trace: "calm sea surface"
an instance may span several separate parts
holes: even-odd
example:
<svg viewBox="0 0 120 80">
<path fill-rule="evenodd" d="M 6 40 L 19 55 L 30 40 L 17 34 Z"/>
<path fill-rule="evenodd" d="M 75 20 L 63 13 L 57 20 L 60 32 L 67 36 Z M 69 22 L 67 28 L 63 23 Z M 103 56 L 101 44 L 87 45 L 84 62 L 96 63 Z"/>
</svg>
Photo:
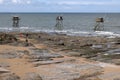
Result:
<svg viewBox="0 0 120 80">
<path fill-rule="evenodd" d="M 25 30 L 23 31 L 27 30 L 36 31 L 43 31 L 50 32 L 54 31 L 56 22 L 56 17 L 59 16 L 63 16 L 63 23 L 64 27 L 62 31 L 65 32 L 78 34 L 79 33 L 83 34 L 83 33 L 85 34 L 94 32 L 93 29 L 95 25 L 95 19 L 99 17 L 103 17 L 105 19 L 104 26 L 104 27 L 106 34 L 110 34 L 113 35 L 113 33 L 120 34 L 120 13 L 0 13 L 0 31 L 12 31 L 13 27 L 12 26 L 12 17 L 15 16 L 19 16 L 20 18 L 20 29 Z M 99 34 L 101 34 L 100 32 Z"/>
</svg>

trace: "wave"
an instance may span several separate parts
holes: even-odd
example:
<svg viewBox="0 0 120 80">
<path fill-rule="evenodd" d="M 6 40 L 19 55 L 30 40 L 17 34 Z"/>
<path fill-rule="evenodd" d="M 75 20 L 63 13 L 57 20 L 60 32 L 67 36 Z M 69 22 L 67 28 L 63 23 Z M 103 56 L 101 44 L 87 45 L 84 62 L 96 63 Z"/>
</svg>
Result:
<svg viewBox="0 0 120 80">
<path fill-rule="evenodd" d="M 118 33 L 105 31 L 97 31 L 95 32 L 97 35 L 106 36 L 109 38 L 111 38 L 120 37 L 120 34 Z"/>
<path fill-rule="evenodd" d="M 87 36 L 85 37 L 94 36 L 101 36 L 109 38 L 113 38 L 120 37 L 120 34 L 115 32 L 105 31 L 94 31 L 96 32 L 92 31 L 82 31 L 68 30 L 42 30 L 42 32 L 53 33 L 66 34 L 66 35 L 75 36 Z"/>
<path fill-rule="evenodd" d="M 15 28 L 11 27 L 7 28 L 9 27 L 0 27 L 0 32 L 10 32 L 14 31 L 23 32 L 42 32 L 51 33 L 55 33 L 64 34 L 72 36 L 88 36 L 86 37 L 91 36 L 101 36 L 111 38 L 120 37 L 120 33 L 113 32 L 107 31 L 79 31 L 71 29 L 72 30 L 54 30 L 50 29 L 52 30 L 48 29 L 43 29 L 31 27 L 32 28 L 28 27 L 23 26 L 23 27 L 16 28 L 14 27 Z"/>
</svg>

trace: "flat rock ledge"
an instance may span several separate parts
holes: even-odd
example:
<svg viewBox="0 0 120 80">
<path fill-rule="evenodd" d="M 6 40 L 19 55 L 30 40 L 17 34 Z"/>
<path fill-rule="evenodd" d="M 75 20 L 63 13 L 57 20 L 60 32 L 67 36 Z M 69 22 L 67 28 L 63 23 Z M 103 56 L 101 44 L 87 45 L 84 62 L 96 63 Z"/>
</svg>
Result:
<svg viewBox="0 0 120 80">
<path fill-rule="evenodd" d="M 50 67 L 48 68 L 49 67 L 39 66 L 38 69 L 39 71 L 40 69 L 40 74 L 43 80 L 73 80 L 77 79 L 80 80 L 84 80 L 84 78 L 93 77 L 97 76 L 101 74 L 102 74 L 103 71 L 101 67 L 91 64 L 80 64 L 82 65 L 71 63 L 64 63 L 60 64 L 56 64 L 54 67 Z M 44 73 L 42 73 L 41 72 L 41 71 L 44 72 Z M 45 71 L 47 73 L 45 74 Z"/>
</svg>

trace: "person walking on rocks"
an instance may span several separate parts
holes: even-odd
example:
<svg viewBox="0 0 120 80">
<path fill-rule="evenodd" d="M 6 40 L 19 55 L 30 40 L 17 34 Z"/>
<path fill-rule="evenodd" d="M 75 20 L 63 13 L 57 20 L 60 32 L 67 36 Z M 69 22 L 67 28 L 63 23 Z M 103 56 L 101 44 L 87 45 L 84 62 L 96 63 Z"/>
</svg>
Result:
<svg viewBox="0 0 120 80">
<path fill-rule="evenodd" d="M 26 46 L 29 46 L 28 39 L 28 34 L 27 32 L 26 37 L 25 43 L 26 41 Z"/>
</svg>

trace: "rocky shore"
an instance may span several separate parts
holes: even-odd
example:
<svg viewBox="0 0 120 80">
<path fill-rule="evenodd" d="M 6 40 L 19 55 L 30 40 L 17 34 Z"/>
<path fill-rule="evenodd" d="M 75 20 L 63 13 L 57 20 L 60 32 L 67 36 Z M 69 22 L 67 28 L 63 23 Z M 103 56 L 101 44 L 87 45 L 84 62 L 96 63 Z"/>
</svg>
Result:
<svg viewBox="0 0 120 80">
<path fill-rule="evenodd" d="M 10 33 L 0 33 L 0 80 L 120 80 L 120 51 L 120 39 L 119 37 L 113 38 L 109 38 L 101 36 L 90 36 L 86 37 L 80 36 L 69 36 L 65 34 L 51 33 L 17 33 L 12 32 Z"/>
</svg>

